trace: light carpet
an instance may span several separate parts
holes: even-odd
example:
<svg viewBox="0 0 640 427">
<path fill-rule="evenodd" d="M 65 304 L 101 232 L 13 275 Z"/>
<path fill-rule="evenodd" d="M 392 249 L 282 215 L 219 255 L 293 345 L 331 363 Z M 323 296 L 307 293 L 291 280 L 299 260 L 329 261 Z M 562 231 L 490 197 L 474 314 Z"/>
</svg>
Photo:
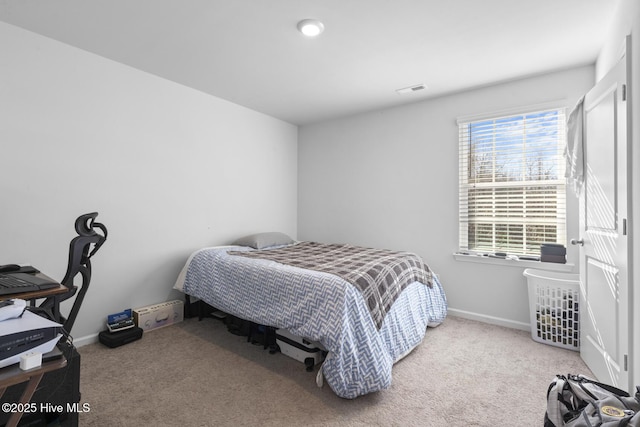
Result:
<svg viewBox="0 0 640 427">
<path fill-rule="evenodd" d="M 303 364 L 280 353 L 270 354 L 260 346 L 248 343 L 246 338 L 229 334 L 222 322 L 214 319 L 186 319 L 182 323 L 145 333 L 142 339 L 118 348 L 110 349 L 98 343 L 81 347 L 81 401 L 89 405 L 91 411 L 79 414 L 81 426 L 349 426 L 543 426 L 548 384 L 556 374 L 578 373 L 593 376 L 576 352 L 538 343 L 526 332 L 449 316 L 441 326 L 428 330 L 422 344 L 394 366 L 392 384 L 389 389 L 348 400 L 337 397 L 326 384 L 321 389 L 316 386 L 315 373 L 305 372 Z"/>
</svg>

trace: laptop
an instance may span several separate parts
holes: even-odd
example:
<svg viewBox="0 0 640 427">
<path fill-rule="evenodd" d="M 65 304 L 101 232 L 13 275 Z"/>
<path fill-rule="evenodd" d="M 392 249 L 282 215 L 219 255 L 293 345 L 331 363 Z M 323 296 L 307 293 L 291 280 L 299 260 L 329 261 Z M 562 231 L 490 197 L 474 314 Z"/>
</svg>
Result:
<svg viewBox="0 0 640 427">
<path fill-rule="evenodd" d="M 17 294 L 21 293 L 39 291 L 58 287 L 60 284 L 50 279 L 36 276 L 32 274 L 16 272 L 18 273 L 0 273 L 0 296 L 5 295 Z"/>
</svg>

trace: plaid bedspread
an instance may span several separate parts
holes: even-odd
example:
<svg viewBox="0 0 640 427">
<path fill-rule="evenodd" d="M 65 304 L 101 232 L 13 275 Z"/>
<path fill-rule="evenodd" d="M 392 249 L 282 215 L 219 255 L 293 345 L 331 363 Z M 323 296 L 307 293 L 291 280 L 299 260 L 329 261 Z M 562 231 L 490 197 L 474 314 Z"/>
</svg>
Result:
<svg viewBox="0 0 640 427">
<path fill-rule="evenodd" d="M 431 287 L 433 279 L 431 270 L 418 255 L 411 253 L 361 247 L 343 244 L 326 244 L 314 242 L 302 242 L 297 244 L 281 248 L 251 251 L 228 251 L 230 255 L 271 260 L 286 265 L 333 274 L 354 285 L 362 294 L 377 328 L 380 329 L 385 316 L 400 293 L 410 284 L 417 281 Z"/>
</svg>

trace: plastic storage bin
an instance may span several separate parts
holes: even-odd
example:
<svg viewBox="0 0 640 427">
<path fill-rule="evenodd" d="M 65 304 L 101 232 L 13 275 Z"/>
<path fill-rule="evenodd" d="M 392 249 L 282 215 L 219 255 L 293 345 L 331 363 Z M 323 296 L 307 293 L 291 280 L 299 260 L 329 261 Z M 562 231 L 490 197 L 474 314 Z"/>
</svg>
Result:
<svg viewBox="0 0 640 427">
<path fill-rule="evenodd" d="M 579 351 L 579 275 L 575 274 L 531 269 L 526 269 L 523 274 L 527 278 L 532 339 L 539 342 L 576 351 Z"/>
</svg>

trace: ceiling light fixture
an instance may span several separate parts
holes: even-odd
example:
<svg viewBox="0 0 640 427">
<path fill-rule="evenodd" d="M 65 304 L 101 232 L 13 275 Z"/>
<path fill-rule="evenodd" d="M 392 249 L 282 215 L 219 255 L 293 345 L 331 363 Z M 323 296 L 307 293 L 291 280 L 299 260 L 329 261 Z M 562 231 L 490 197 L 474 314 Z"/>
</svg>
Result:
<svg viewBox="0 0 640 427">
<path fill-rule="evenodd" d="M 318 20 L 314 19 L 307 19 L 300 21 L 297 25 L 298 30 L 304 35 L 308 37 L 315 37 L 322 33 L 324 29 L 324 24 Z"/>
</svg>

